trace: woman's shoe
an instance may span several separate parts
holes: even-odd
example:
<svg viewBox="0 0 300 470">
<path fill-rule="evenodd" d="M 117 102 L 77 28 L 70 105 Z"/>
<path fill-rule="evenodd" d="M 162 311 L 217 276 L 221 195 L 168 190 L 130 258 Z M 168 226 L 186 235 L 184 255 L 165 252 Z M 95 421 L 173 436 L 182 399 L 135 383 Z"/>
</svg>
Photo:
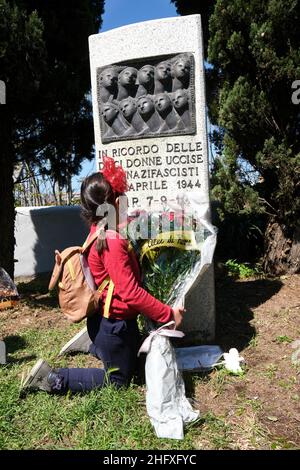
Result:
<svg viewBox="0 0 300 470">
<path fill-rule="evenodd" d="M 45 391 L 49 393 L 54 392 L 61 392 L 63 385 L 63 378 L 43 359 L 39 359 L 33 367 L 27 376 L 22 386 L 22 391 L 29 390 L 41 390 Z"/>
<path fill-rule="evenodd" d="M 61 350 L 58 355 L 60 356 L 74 352 L 79 352 L 88 353 L 92 342 L 89 337 L 87 330 L 87 328 L 85 327 L 76 334 L 69 342 L 65 344 Z"/>
</svg>

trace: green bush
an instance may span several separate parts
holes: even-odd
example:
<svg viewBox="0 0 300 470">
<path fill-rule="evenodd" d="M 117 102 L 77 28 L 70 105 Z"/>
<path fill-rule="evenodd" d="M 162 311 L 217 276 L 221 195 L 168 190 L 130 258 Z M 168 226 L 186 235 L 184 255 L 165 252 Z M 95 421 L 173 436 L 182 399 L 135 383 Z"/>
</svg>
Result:
<svg viewBox="0 0 300 470">
<path fill-rule="evenodd" d="M 262 273 L 260 266 L 256 265 L 257 266 L 252 266 L 248 263 L 239 263 L 235 260 L 229 259 L 225 264 L 225 265 L 228 269 L 229 275 L 240 278 L 246 278 L 260 276 Z"/>
</svg>

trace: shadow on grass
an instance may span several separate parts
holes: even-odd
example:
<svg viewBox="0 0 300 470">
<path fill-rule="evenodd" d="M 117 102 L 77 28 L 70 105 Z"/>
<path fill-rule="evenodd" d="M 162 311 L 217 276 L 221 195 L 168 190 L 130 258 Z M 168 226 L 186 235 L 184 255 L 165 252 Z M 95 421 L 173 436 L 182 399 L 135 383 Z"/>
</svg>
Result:
<svg viewBox="0 0 300 470">
<path fill-rule="evenodd" d="M 16 358 L 8 357 L 7 360 L 7 364 L 5 365 L 12 366 L 17 364 L 21 364 L 29 362 L 35 359 L 37 359 L 37 355 L 36 354 L 32 354 L 30 355 L 24 356 L 20 358 Z"/>
<path fill-rule="evenodd" d="M 273 295 L 277 294 L 283 285 L 281 281 L 277 279 L 253 279 L 245 281 L 237 281 L 228 276 L 216 280 L 216 337 L 212 344 L 219 345 L 226 353 L 230 348 L 235 347 L 240 351 L 247 347 L 252 338 L 257 334 L 254 326 L 250 324 L 254 317 L 253 310 L 270 299 Z M 195 379 L 199 378 L 203 382 L 209 382 L 211 373 L 213 369 L 194 372 L 190 371 L 183 371 L 186 393 L 187 397 L 194 397 L 196 384 Z M 195 407 L 201 409 L 201 404 L 195 403 Z"/>
<path fill-rule="evenodd" d="M 31 279 L 23 281 L 19 281 L 17 284 L 18 291 L 22 299 L 29 307 L 36 308 L 54 308 L 58 307 L 58 303 L 57 294 L 56 290 L 48 292 L 48 287 L 51 275 L 51 273 L 42 273 Z"/>
<path fill-rule="evenodd" d="M 11 335 L 4 338 L 4 339 L 6 346 L 7 352 L 9 353 L 13 353 L 21 349 L 25 349 L 27 345 L 26 341 L 23 337 L 16 335 Z"/>
<path fill-rule="evenodd" d="M 268 300 L 280 290 L 283 284 L 279 279 L 256 279 L 240 282 L 238 282 L 228 276 L 226 279 L 216 281 L 216 339 L 215 344 L 219 345 L 226 351 L 234 346 L 240 351 L 247 347 L 252 338 L 256 335 L 256 331 L 254 327 L 250 322 L 254 319 L 253 310 Z"/>
<path fill-rule="evenodd" d="M 24 280 L 16 280 L 17 288 L 20 295 L 24 296 L 36 294 L 44 294 L 48 293 L 48 287 L 51 275 L 51 273 L 42 273 L 34 277 L 28 278 Z"/>
<path fill-rule="evenodd" d="M 23 298 L 24 303 L 29 307 L 32 308 L 42 308 L 49 309 L 58 308 L 59 306 L 57 296 L 54 294 L 49 294 L 46 296 L 34 296 Z"/>
<path fill-rule="evenodd" d="M 17 335 L 10 335 L 3 338 L 6 347 L 6 351 L 8 355 L 7 359 L 6 366 L 12 366 L 16 364 L 20 364 L 28 362 L 34 360 L 37 356 L 34 354 L 32 354 L 20 357 L 21 358 L 13 357 L 9 356 L 9 354 L 12 354 L 18 351 L 26 349 L 27 345 L 25 338 Z"/>
</svg>

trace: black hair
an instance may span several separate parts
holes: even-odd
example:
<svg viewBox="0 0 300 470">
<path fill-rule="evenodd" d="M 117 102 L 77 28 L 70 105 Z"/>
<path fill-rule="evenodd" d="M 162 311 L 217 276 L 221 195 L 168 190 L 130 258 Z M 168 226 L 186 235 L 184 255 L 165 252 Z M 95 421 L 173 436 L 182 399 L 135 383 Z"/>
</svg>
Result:
<svg viewBox="0 0 300 470">
<path fill-rule="evenodd" d="M 85 178 L 81 186 L 81 215 L 90 227 L 93 224 L 97 224 L 105 217 L 97 215 L 97 210 L 99 206 L 105 204 L 105 203 L 114 205 L 117 195 L 113 190 L 110 184 L 100 172 L 97 172 Z M 101 237 L 98 236 L 96 248 L 100 255 L 105 247 L 106 249 L 107 247 L 106 241 L 102 231 Z M 105 231 L 107 227 L 106 225 L 103 229 Z"/>
</svg>

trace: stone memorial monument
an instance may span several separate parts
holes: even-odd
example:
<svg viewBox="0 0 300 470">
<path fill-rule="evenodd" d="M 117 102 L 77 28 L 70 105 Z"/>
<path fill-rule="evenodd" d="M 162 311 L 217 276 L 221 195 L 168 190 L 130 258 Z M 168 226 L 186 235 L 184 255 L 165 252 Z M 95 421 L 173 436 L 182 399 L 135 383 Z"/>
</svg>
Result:
<svg viewBox="0 0 300 470">
<path fill-rule="evenodd" d="M 89 41 L 97 168 L 101 169 L 103 156 L 110 156 L 126 170 L 129 184 L 128 200 L 130 209 L 160 210 L 168 203 L 176 203 L 181 194 L 195 190 L 200 202 L 209 206 L 209 185 L 203 47 L 200 14 L 181 17 L 169 18 L 138 23 L 90 36 Z M 202 343 L 213 340 L 215 327 L 213 270 L 211 266 L 188 293 L 185 300 L 186 313 L 182 327 L 188 341 Z"/>
</svg>

